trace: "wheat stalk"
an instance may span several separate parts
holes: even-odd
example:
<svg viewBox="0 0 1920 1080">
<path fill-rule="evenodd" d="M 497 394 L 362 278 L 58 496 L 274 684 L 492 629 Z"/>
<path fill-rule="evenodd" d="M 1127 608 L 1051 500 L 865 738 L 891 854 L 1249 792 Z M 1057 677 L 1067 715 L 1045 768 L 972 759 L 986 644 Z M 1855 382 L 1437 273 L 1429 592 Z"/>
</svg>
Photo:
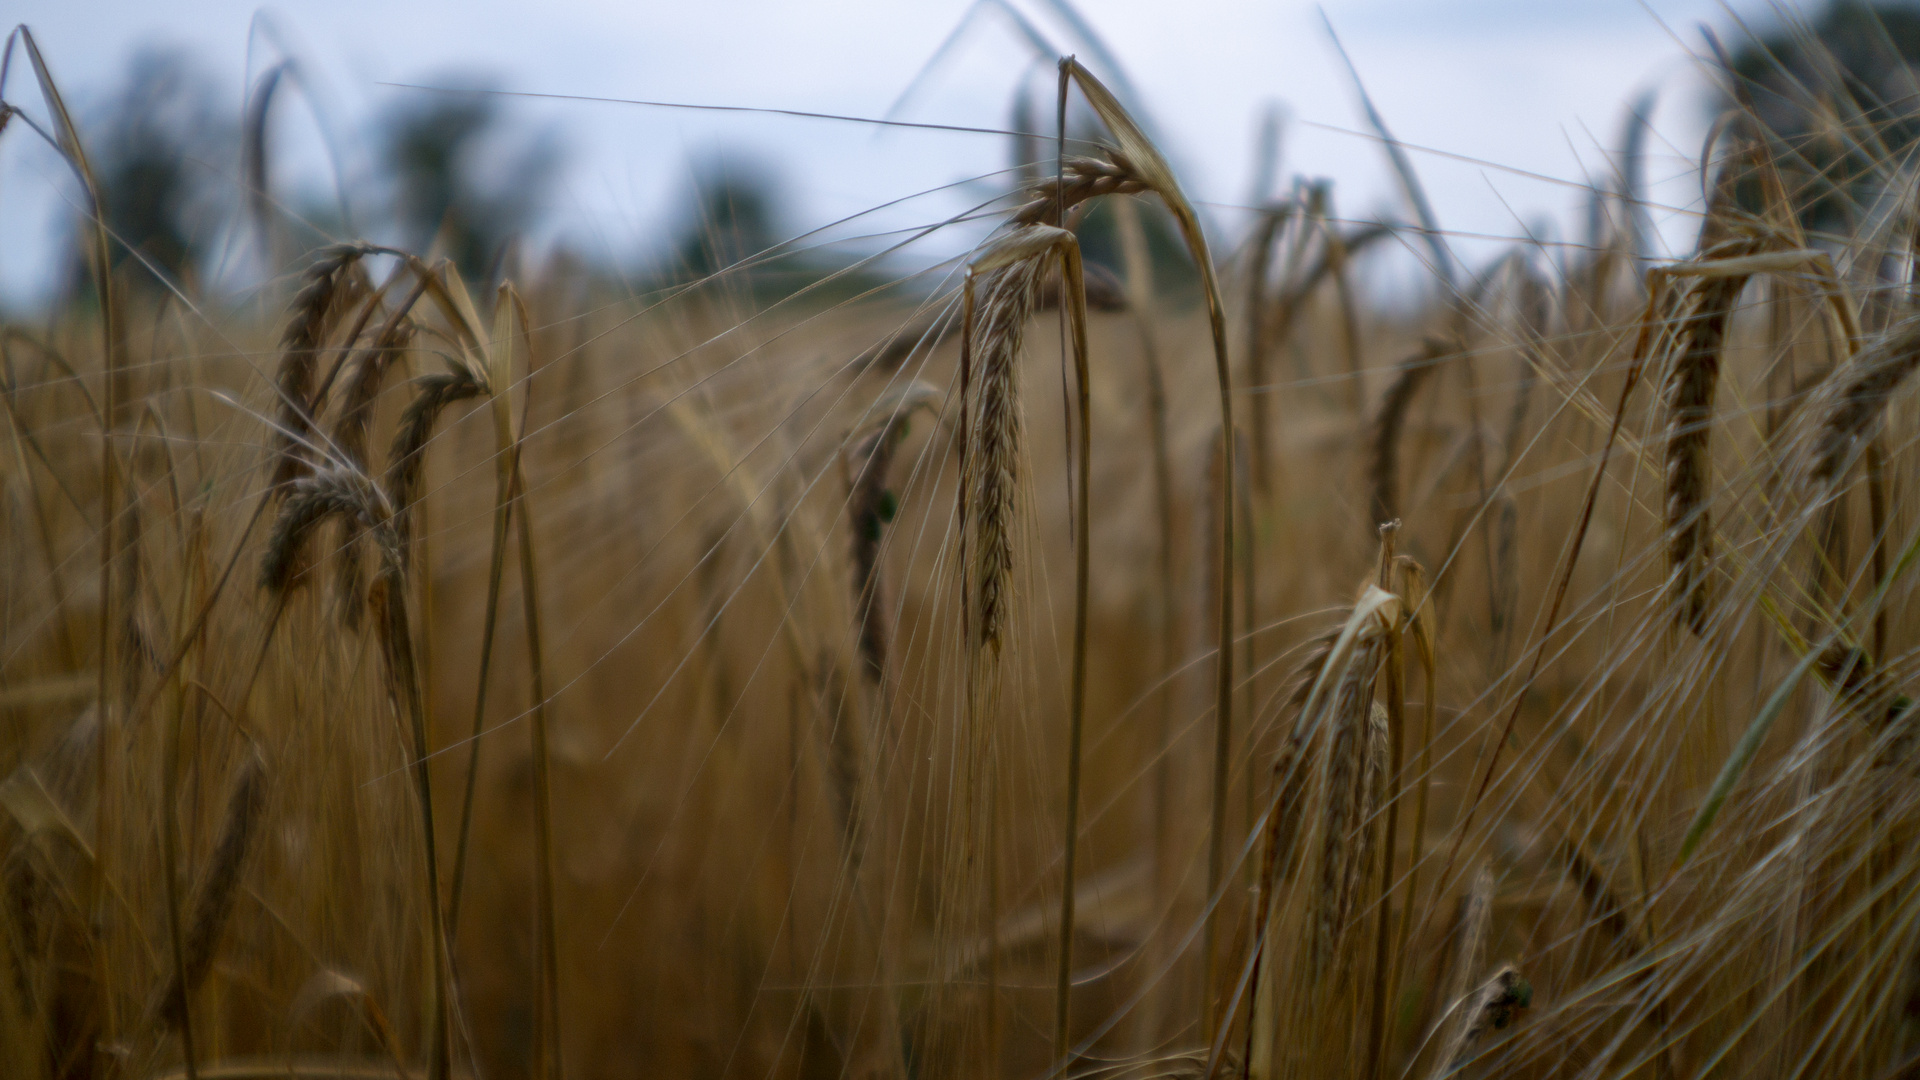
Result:
<svg viewBox="0 0 1920 1080">
<path fill-rule="evenodd" d="M 440 415 L 446 408 L 458 402 L 484 396 L 485 388 L 467 368 L 457 368 L 451 371 L 423 376 L 414 380 L 415 397 L 404 412 L 390 449 L 384 485 L 394 507 L 393 531 L 404 559 L 411 534 L 411 510 L 416 499 L 424 463 L 424 451 Z"/>
<path fill-rule="evenodd" d="M 1280 911 L 1280 881 L 1289 875 L 1294 851 L 1303 848 L 1313 854 L 1302 868 L 1309 889 L 1303 926 L 1306 978 L 1293 996 L 1310 995 L 1341 975 L 1336 968 L 1371 848 L 1367 833 L 1378 814 L 1377 797 L 1368 792 L 1370 773 L 1377 792 L 1388 766 L 1386 716 L 1374 714 L 1373 690 L 1387 652 L 1387 639 L 1401 616 L 1398 597 L 1370 583 L 1337 629 L 1322 637 L 1298 671 L 1288 707 L 1296 710 L 1291 732 L 1276 763 L 1275 794 L 1263 829 L 1267 838 L 1249 963 L 1254 1013 L 1248 1029 L 1248 1075 L 1256 1080 L 1272 1078 L 1281 1044 L 1280 1011 L 1289 980 L 1284 979 L 1280 951 L 1273 946 L 1274 918 Z M 1211 1034 L 1216 1046 L 1224 1045 L 1224 1021 Z"/>
<path fill-rule="evenodd" d="M 389 695 L 399 713 L 407 720 L 412 740 L 412 769 L 423 840 L 433 984 L 428 1054 L 428 1080 L 444 1080 L 450 1067 L 449 1016 L 451 1007 L 447 947 L 428 758 L 425 711 L 407 601 L 407 564 L 404 504 L 396 502 L 369 475 L 349 465 L 321 470 L 294 480 L 276 521 L 262 566 L 261 583 L 271 592 L 283 596 L 291 583 L 299 552 L 309 536 L 331 517 L 349 521 L 366 530 L 379 553 L 381 567 L 372 589 L 378 635 L 386 664 Z M 468 385 L 447 381 L 424 388 L 409 412 L 411 420 L 396 437 L 396 448 L 412 447 L 409 456 L 396 453 L 388 471 L 405 483 L 417 482 L 420 448 L 447 391 L 433 388 Z"/>
<path fill-rule="evenodd" d="M 999 679 L 998 665 L 1011 583 L 1016 482 L 1022 455 L 1017 370 L 1025 328 L 1046 263 L 1056 255 L 1073 301 L 1067 308 L 1078 388 L 1075 505 L 1075 621 L 1069 711 L 1066 829 L 1056 1004 L 1056 1050 L 1064 1054 L 1069 1001 L 1082 734 L 1085 702 L 1089 578 L 1090 394 L 1083 275 L 1078 246 L 1071 233 L 1047 225 L 1020 225 L 969 266 L 966 295 L 963 382 L 978 381 L 977 400 L 963 460 L 964 521 L 971 526 L 972 589 L 967 716 L 969 833 L 975 828 L 975 784 L 985 780 L 991 760 L 991 723 Z M 973 839 L 963 837 L 961 864 L 971 867 Z M 987 827 L 989 877 L 995 870 L 990 819 Z M 985 299 L 976 303 L 978 276 L 986 276 Z M 991 977 L 989 1013 L 998 1007 Z M 991 806 L 991 792 L 977 802 Z"/>
</svg>

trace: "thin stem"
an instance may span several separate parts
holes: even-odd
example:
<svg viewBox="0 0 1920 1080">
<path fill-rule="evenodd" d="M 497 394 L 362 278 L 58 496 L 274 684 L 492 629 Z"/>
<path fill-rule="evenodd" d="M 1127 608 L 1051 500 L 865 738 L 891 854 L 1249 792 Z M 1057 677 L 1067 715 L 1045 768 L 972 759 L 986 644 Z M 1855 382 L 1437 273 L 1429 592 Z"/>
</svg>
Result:
<svg viewBox="0 0 1920 1080">
<path fill-rule="evenodd" d="M 432 1027 L 429 1037 L 428 1080 L 447 1080 L 450 1062 L 448 958 L 428 763 L 430 750 L 426 732 L 424 708 L 412 646 L 404 574 L 391 565 L 385 571 L 383 643 L 398 705 L 407 715 L 414 751 L 412 766 L 422 825 L 433 966 L 430 1014 Z"/>
<path fill-rule="evenodd" d="M 521 468 L 519 442 L 514 449 L 513 496 L 521 511 L 515 518 L 519 540 L 524 618 L 526 625 L 532 699 L 530 714 L 535 793 L 536 857 L 538 865 L 537 918 L 540 940 L 540 970 L 543 1000 L 536 1029 L 536 1051 L 541 1077 L 557 1078 L 564 1075 L 561 1042 L 559 1036 L 559 975 L 554 884 L 549 731 L 547 717 L 541 625 L 539 612 L 537 566 L 533 544 L 525 478 Z"/>
<path fill-rule="evenodd" d="M 177 1008 L 176 1018 L 180 1030 L 186 1080 L 198 1080 L 198 1066 L 189 999 L 185 939 L 181 916 L 180 883 L 179 824 L 177 812 L 179 755 L 184 706 L 184 687 L 176 678 L 171 713 L 165 731 L 162 767 L 162 830 L 165 897 L 177 1000 L 162 1002 L 162 1008 Z"/>
<path fill-rule="evenodd" d="M 1078 435 L 1075 552 L 1075 614 L 1071 685 L 1066 823 L 1056 1002 L 1055 1056 L 1062 1072 L 1070 1066 L 1070 1023 L 1072 948 L 1075 916 L 1075 869 L 1080 811 L 1090 589 L 1090 387 L 1083 296 L 1082 272 L 1077 246 L 1062 246 L 1063 277 L 1072 289 L 1062 307 L 1069 313 L 1074 344 L 1074 360 L 1077 388 Z"/>
<path fill-rule="evenodd" d="M 495 516 L 489 573 L 489 581 L 480 652 L 469 756 L 449 899 L 447 921 L 449 939 L 456 937 L 468 861 L 483 729 L 503 572 L 506 537 L 513 501 L 504 499 Z"/>
<path fill-rule="evenodd" d="M 1367 1077 L 1371 1080 L 1380 1078 L 1384 1054 L 1388 1005 L 1395 986 L 1390 972 L 1391 940 L 1390 895 L 1393 888 L 1393 871 L 1398 834 L 1399 796 L 1402 766 L 1404 711 L 1404 647 L 1402 626 L 1396 626 L 1389 632 L 1385 690 L 1390 750 L 1389 768 L 1383 780 L 1388 789 L 1382 796 L 1387 812 L 1381 860 L 1379 902 L 1376 917 L 1376 942 Z M 1399 521 L 1380 524 L 1381 550 L 1378 585 L 1392 592 L 1393 556 Z"/>
</svg>

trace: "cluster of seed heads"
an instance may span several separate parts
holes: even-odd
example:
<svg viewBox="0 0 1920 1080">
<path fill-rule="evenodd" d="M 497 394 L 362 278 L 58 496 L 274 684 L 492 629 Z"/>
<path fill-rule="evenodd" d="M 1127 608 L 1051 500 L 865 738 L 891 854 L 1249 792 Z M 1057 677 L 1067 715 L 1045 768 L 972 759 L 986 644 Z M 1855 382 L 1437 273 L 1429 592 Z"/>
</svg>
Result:
<svg viewBox="0 0 1920 1080">
<path fill-rule="evenodd" d="M 1119 150 L 1105 149 L 1105 159 L 1085 156 L 1068 157 L 1062 164 L 1063 176 L 1050 178 L 1031 189 L 1028 201 L 1015 211 L 1010 221 L 1015 225 L 1055 224 L 1068 209 L 1099 196 L 1137 194 L 1153 190 L 1130 161 Z"/>
</svg>

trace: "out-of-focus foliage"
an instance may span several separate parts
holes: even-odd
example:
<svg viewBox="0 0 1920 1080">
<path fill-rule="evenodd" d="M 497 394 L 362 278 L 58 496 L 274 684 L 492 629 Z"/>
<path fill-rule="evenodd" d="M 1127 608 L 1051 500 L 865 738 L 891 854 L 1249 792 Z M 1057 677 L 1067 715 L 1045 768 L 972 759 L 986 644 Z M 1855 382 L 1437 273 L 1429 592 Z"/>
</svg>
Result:
<svg viewBox="0 0 1920 1080">
<path fill-rule="evenodd" d="M 770 172 L 739 157 L 724 156 L 697 165 L 691 189 L 682 197 L 672 255 L 674 272 L 691 277 L 703 277 L 725 269 L 771 247 L 780 239 L 777 228 L 780 215 L 778 188 Z"/>
<path fill-rule="evenodd" d="M 474 90 L 406 97 L 384 116 L 379 135 L 380 161 L 393 187 L 393 218 L 402 243 L 421 249 L 437 246 L 470 277 L 485 278 L 503 254 L 508 241 L 534 224 L 552 180 L 559 153 L 552 136 L 537 134 L 523 139 L 511 130 L 497 97 L 480 90 L 471 80 L 465 80 Z"/>
<path fill-rule="evenodd" d="M 1784 20 L 1738 43 L 1727 60 L 1728 76 L 1717 106 L 1727 108 L 1726 90 L 1745 102 L 1753 119 L 1779 141 L 1776 152 L 1784 176 L 1807 194 L 1802 224 L 1819 232 L 1843 232 L 1886 187 L 1886 166 L 1920 139 L 1920 3 L 1831 0 L 1805 19 Z"/>
<path fill-rule="evenodd" d="M 91 148 L 108 224 L 118 242 L 114 245 L 115 263 L 125 263 L 135 251 L 150 268 L 176 281 L 194 272 L 208 254 L 235 199 L 229 178 L 235 127 L 217 108 L 215 86 L 187 53 L 149 49 L 136 55 L 94 129 Z M 80 256 L 73 257 L 69 281 L 82 288 L 88 277 Z M 152 280 L 148 274 L 135 274 L 133 280 Z"/>
</svg>

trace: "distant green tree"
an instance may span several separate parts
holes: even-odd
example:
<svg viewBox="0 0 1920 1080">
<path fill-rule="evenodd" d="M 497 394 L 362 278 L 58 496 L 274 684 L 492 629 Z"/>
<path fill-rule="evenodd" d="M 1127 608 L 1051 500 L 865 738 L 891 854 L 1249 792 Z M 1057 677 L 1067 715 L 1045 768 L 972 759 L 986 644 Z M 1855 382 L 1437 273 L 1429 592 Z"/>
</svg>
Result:
<svg viewBox="0 0 1920 1080">
<path fill-rule="evenodd" d="M 696 166 L 692 188 L 681 200 L 672 253 L 673 273 L 692 279 L 710 275 L 768 249 L 778 242 L 779 197 L 772 173 L 739 158 L 719 157 Z"/>
<path fill-rule="evenodd" d="M 479 92 L 441 93 L 408 98 L 384 116 L 380 137 L 381 157 L 393 187 L 393 216 L 403 244 L 422 252 L 436 243 L 469 279 L 482 280 L 491 275 L 509 240 L 532 225 L 557 164 L 558 151 L 551 137 L 539 136 L 515 146 L 496 97 Z"/>
<path fill-rule="evenodd" d="M 1778 164 L 1803 207 L 1803 223 L 1814 230 L 1843 230 L 1876 195 L 1885 165 L 1914 146 L 1920 134 L 1920 4 L 1909 0 L 1831 0 L 1803 21 L 1784 22 L 1745 39 L 1727 59 L 1729 80 L 1717 99 L 1719 108 L 1736 103 L 1750 105 L 1753 116 L 1774 142 Z"/>
<path fill-rule="evenodd" d="M 135 258 L 148 271 L 134 274 L 130 280 L 154 283 L 153 271 L 176 281 L 192 273 L 230 210 L 231 190 L 224 178 L 235 140 L 234 126 L 215 109 L 212 84 L 186 53 L 148 49 L 134 55 L 121 89 L 113 96 L 89 139 L 89 150 L 101 194 L 107 224 L 115 239 L 112 249 L 116 266 Z M 82 290 L 88 287 L 83 243 L 75 246 L 69 280 Z"/>
</svg>

